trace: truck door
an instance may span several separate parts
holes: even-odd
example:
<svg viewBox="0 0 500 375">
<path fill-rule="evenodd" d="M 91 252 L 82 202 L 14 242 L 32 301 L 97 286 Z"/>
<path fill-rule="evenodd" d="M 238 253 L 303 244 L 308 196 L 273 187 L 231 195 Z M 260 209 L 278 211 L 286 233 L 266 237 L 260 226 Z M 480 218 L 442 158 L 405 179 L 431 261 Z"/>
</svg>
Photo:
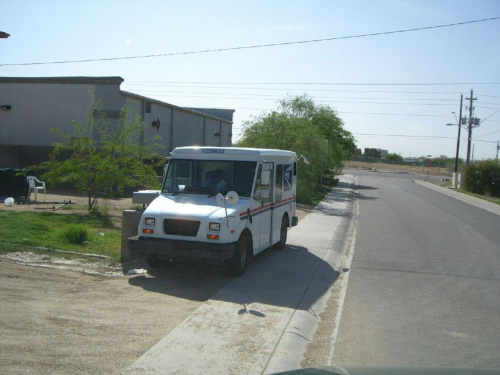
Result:
<svg viewBox="0 0 500 375">
<path fill-rule="evenodd" d="M 251 210 L 255 212 L 254 217 L 256 228 L 258 228 L 258 233 L 254 238 L 254 242 L 258 236 L 259 251 L 271 246 L 272 220 L 273 177 L 273 163 L 265 162 L 259 165 L 259 166 L 254 196 L 254 201 L 255 209 L 253 206 Z"/>
</svg>

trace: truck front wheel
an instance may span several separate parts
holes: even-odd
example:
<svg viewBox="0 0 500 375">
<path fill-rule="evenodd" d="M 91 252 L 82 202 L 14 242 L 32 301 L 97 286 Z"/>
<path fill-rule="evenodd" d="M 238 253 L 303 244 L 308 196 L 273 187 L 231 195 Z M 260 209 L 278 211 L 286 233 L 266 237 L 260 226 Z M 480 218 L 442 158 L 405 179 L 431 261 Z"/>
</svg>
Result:
<svg viewBox="0 0 500 375">
<path fill-rule="evenodd" d="M 161 267 L 162 263 L 156 256 L 152 255 L 146 257 L 146 261 L 149 267 L 153 268 L 157 268 Z"/>
<path fill-rule="evenodd" d="M 284 248 L 286 244 L 287 239 L 288 223 L 288 218 L 285 214 L 285 216 L 283 216 L 281 225 L 280 230 L 280 241 L 273 245 L 274 250 L 275 249 L 280 250 Z"/>
<path fill-rule="evenodd" d="M 235 276 L 239 276 L 244 274 L 248 263 L 248 257 L 250 246 L 250 242 L 246 234 L 242 234 L 236 244 L 235 252 L 233 258 L 230 260 L 229 265 L 230 272 Z"/>
</svg>

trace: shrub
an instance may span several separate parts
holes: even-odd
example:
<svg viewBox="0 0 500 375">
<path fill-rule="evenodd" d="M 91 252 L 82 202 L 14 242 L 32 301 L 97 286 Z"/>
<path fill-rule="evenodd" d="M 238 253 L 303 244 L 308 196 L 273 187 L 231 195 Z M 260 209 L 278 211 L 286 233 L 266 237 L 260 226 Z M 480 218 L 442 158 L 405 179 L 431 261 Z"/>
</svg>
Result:
<svg viewBox="0 0 500 375">
<path fill-rule="evenodd" d="M 113 225 L 111 217 L 109 213 L 109 203 L 106 199 L 103 204 L 101 208 L 101 210 L 98 204 L 94 205 L 90 211 L 90 215 L 94 216 L 95 218 L 99 220 L 101 225 L 107 227 L 112 227 Z"/>
<path fill-rule="evenodd" d="M 91 237 L 90 231 L 86 227 L 82 225 L 71 225 L 63 231 L 61 235 L 63 239 L 72 244 L 83 244 L 85 241 L 89 241 Z"/>
<path fill-rule="evenodd" d="M 464 171 L 464 189 L 473 193 L 495 197 L 500 197 L 500 165 L 494 159 L 490 159 L 472 163 L 467 166 Z"/>
</svg>

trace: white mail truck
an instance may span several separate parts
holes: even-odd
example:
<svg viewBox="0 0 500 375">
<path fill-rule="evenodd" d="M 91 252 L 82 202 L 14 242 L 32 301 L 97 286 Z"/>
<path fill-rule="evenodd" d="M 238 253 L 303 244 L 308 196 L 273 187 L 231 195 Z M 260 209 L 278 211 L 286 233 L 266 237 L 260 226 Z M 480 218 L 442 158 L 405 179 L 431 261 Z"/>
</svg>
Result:
<svg viewBox="0 0 500 375">
<path fill-rule="evenodd" d="M 151 264 L 164 260 L 191 259 L 202 259 L 215 264 L 226 263 L 235 276 L 243 274 L 250 258 L 271 246 L 278 249 L 285 247 L 288 228 L 297 224 L 296 209 L 297 158 L 295 153 L 290 151 L 267 149 L 211 147 L 179 147 L 172 151 L 162 188 L 157 197 L 146 208 L 139 223 L 137 236 L 129 238 L 128 245 L 132 253 L 145 258 Z"/>
</svg>

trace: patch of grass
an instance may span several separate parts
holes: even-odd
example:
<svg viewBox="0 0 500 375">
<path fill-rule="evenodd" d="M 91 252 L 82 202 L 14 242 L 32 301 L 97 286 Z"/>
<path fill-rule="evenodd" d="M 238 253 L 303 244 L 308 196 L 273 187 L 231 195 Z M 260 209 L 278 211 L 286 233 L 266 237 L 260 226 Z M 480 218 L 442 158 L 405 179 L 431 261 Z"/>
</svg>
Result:
<svg viewBox="0 0 500 375">
<path fill-rule="evenodd" d="M 121 247 L 121 229 L 111 228 L 103 224 L 103 219 L 90 214 L 60 214 L 56 212 L 44 212 L 28 211 L 24 212 L 0 210 L 0 252 L 30 250 L 44 251 L 48 253 L 51 249 L 55 249 L 104 255 L 116 262 L 120 261 Z M 85 240 L 80 241 L 78 230 L 68 228 L 84 228 L 88 235 Z M 76 245 L 67 239 L 69 232 L 74 232 L 78 240 Z M 83 241 L 89 241 L 87 245 L 82 245 Z"/>
<path fill-rule="evenodd" d="M 91 238 L 91 234 L 87 227 L 81 224 L 73 224 L 64 229 L 60 234 L 61 238 L 71 244 L 84 244 L 85 242 L 89 242 Z"/>
<path fill-rule="evenodd" d="M 98 210 L 91 210 L 89 214 L 90 215 L 100 222 L 103 227 L 112 227 L 113 225 L 111 218 L 111 217 L 108 212 L 103 213 Z"/>
<path fill-rule="evenodd" d="M 77 209 L 81 209 L 81 206 L 78 206 L 70 204 L 65 206 L 64 206 L 59 209 L 63 211 L 68 211 Z"/>
<path fill-rule="evenodd" d="M 324 185 L 323 185 L 316 188 L 313 194 L 310 198 L 310 203 L 314 206 L 318 205 L 331 190 L 334 186 Z"/>
<path fill-rule="evenodd" d="M 499 204 L 500 206 L 500 198 L 483 195 L 478 194 L 469 192 L 463 189 L 459 189 L 458 191 L 465 194 L 488 201 L 493 202 L 491 203 Z"/>
<path fill-rule="evenodd" d="M 334 173 L 330 175 L 325 175 L 323 178 L 323 185 L 317 185 L 313 193 L 309 198 L 309 202 L 306 203 L 312 204 L 314 207 L 321 202 L 324 198 L 331 190 L 333 188 L 338 184 L 339 180 Z"/>
</svg>

